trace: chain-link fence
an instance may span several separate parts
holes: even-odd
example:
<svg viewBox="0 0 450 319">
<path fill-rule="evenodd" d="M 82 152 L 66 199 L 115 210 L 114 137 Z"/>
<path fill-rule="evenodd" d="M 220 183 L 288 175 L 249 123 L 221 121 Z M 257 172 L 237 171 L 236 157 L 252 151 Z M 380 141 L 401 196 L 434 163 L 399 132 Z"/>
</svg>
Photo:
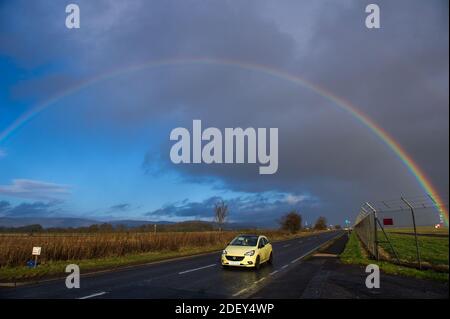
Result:
<svg viewBox="0 0 450 319">
<path fill-rule="evenodd" d="M 375 214 L 371 212 L 365 211 L 367 210 L 362 210 L 358 216 L 356 222 L 354 226 L 354 230 L 358 237 L 365 247 L 368 252 L 374 257 L 378 259 L 377 248 L 377 227 L 376 223 Z"/>
<path fill-rule="evenodd" d="M 438 205 L 430 196 L 419 196 L 415 197 L 369 203 L 363 205 L 354 225 L 354 230 L 357 236 L 370 256 L 378 260 L 382 259 L 409 266 L 420 268 L 431 268 L 448 272 L 448 227 L 445 223 L 444 212 L 448 204 Z"/>
</svg>

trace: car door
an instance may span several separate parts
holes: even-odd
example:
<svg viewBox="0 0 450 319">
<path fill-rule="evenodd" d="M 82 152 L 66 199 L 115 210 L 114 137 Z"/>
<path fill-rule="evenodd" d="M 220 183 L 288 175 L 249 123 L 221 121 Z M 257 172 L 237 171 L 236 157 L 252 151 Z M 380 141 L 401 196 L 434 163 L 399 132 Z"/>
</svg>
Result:
<svg viewBox="0 0 450 319">
<path fill-rule="evenodd" d="M 266 245 L 265 248 L 267 252 L 267 259 L 271 258 L 270 257 L 271 252 L 272 254 L 272 245 L 268 239 L 266 238 L 265 237 L 266 241 Z"/>
<path fill-rule="evenodd" d="M 269 259 L 270 255 L 270 250 L 271 252 L 270 245 L 270 244 L 267 238 L 264 237 L 263 240 L 264 238 L 264 245 L 265 243 L 263 250 L 264 248 L 265 254 L 265 260 L 267 261 Z"/>
<path fill-rule="evenodd" d="M 262 242 L 263 246 L 261 250 L 262 251 L 261 256 L 262 261 L 266 261 L 269 258 L 268 251 L 267 241 L 265 237 L 263 237 L 260 239 Z"/>
<path fill-rule="evenodd" d="M 258 243 L 258 252 L 260 256 L 260 261 L 263 262 L 266 260 L 266 255 L 264 243 L 264 238 L 262 237 L 260 237 Z"/>
</svg>

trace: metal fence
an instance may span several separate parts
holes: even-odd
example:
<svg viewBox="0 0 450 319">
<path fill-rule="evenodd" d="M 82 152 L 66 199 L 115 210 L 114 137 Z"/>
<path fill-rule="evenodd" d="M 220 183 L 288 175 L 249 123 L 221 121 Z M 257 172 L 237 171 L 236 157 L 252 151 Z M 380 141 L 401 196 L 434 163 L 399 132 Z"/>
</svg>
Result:
<svg viewBox="0 0 450 319">
<path fill-rule="evenodd" d="M 429 196 L 418 196 L 407 198 L 402 197 L 398 199 L 367 203 L 361 206 L 360 212 L 356 219 L 353 229 L 366 250 L 375 260 L 386 259 L 397 263 L 413 265 L 422 268 L 421 250 L 426 249 L 428 242 L 424 242 L 431 237 L 441 237 L 448 241 L 448 225 L 445 224 L 443 209 L 449 205 L 444 203 L 445 207 L 440 206 Z M 439 227 L 447 231 L 439 232 Z M 448 268 L 448 252 L 447 254 L 447 270 Z"/>
<path fill-rule="evenodd" d="M 375 213 L 369 212 L 362 207 L 362 210 L 358 216 L 356 222 L 354 226 L 354 230 L 360 240 L 364 245 L 368 252 L 374 257 L 378 260 L 377 237 L 377 227 L 376 222 Z"/>
</svg>

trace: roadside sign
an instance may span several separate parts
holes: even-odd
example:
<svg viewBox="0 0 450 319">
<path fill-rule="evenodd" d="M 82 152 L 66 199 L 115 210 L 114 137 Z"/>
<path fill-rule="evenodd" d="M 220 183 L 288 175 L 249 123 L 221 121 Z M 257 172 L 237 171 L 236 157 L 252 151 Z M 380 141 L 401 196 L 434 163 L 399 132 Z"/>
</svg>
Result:
<svg viewBox="0 0 450 319">
<path fill-rule="evenodd" d="M 391 218 L 384 218 L 383 221 L 383 225 L 387 226 L 391 226 L 394 225 L 393 219 Z"/>
<path fill-rule="evenodd" d="M 32 251 L 32 255 L 36 256 L 35 257 L 34 264 L 34 268 L 38 267 L 37 266 L 38 261 L 38 257 L 41 253 L 41 247 L 33 247 Z"/>
<path fill-rule="evenodd" d="M 41 247 L 33 247 L 32 251 L 32 255 L 36 255 L 37 256 L 41 254 Z"/>
</svg>

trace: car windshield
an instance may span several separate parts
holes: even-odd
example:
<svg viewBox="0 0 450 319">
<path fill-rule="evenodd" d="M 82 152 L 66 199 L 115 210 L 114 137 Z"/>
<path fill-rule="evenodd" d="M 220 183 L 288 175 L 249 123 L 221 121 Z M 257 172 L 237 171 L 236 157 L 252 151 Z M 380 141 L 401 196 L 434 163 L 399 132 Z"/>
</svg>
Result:
<svg viewBox="0 0 450 319">
<path fill-rule="evenodd" d="M 258 236 L 237 236 L 230 244 L 230 245 L 237 246 L 257 246 Z"/>
</svg>

